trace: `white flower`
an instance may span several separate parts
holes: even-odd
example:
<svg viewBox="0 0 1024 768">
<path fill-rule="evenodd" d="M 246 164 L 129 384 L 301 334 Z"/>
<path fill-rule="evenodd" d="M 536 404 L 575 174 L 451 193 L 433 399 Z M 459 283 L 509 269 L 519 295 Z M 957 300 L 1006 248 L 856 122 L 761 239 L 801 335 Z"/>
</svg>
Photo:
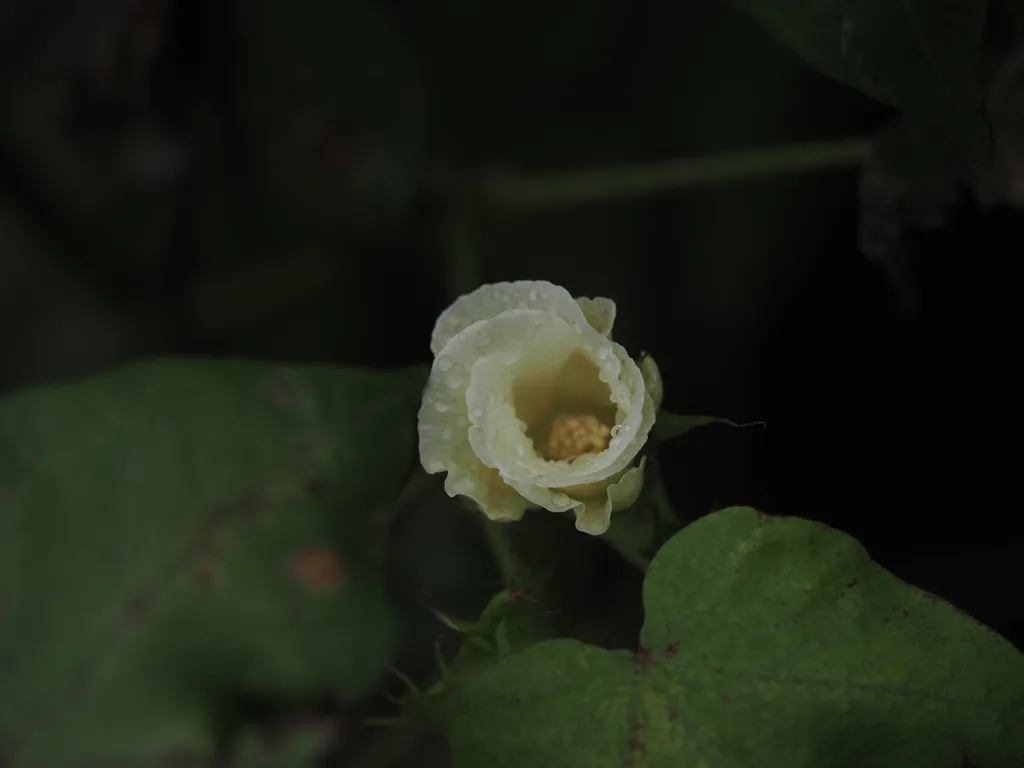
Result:
<svg viewBox="0 0 1024 768">
<path fill-rule="evenodd" d="M 643 460 L 636 461 L 653 425 L 660 398 L 660 380 L 652 360 L 644 364 L 648 379 L 622 346 L 610 340 L 616 305 L 609 298 L 574 299 L 565 289 L 542 280 L 486 285 L 458 299 L 437 319 L 430 344 L 435 357 L 418 418 L 420 459 L 427 473 L 447 472 L 446 493 L 471 498 L 488 518 L 504 521 L 519 520 L 528 507 L 541 507 L 554 512 L 574 511 L 577 529 L 597 536 L 608 530 L 612 512 L 634 504 L 643 486 Z"/>
</svg>

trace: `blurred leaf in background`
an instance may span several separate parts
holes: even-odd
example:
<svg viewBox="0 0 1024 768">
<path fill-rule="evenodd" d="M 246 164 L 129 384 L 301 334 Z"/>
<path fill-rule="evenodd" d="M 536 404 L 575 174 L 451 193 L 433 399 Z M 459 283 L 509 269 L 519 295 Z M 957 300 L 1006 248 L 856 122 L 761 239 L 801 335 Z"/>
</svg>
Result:
<svg viewBox="0 0 1024 768">
<path fill-rule="evenodd" d="M 994 155 L 991 131 L 984 110 L 981 65 L 988 0 L 830 0 L 810 6 L 801 0 L 732 0 L 761 23 L 774 36 L 824 74 L 929 123 L 943 127 L 977 163 L 990 163 Z"/>
<path fill-rule="evenodd" d="M 15 765 L 109 764 L 118 760 L 155 758 L 178 753 L 210 757 L 238 715 L 224 709 L 234 698 L 249 696 L 307 703 L 329 694 L 349 703 L 369 690 L 391 659 L 395 621 L 383 590 L 384 532 L 414 453 L 414 418 L 425 374 L 419 369 L 386 373 L 320 368 L 280 368 L 258 364 L 180 360 L 138 364 L 71 385 L 45 388 L 10 398 L 0 406 L 0 670 L 4 693 L 0 709 L 0 755 Z"/>
</svg>

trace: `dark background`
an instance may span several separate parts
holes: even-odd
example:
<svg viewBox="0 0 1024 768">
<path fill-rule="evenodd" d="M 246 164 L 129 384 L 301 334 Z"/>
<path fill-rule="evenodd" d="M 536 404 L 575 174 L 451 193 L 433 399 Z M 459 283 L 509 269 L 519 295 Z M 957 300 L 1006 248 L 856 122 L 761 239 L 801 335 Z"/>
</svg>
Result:
<svg viewBox="0 0 1024 768">
<path fill-rule="evenodd" d="M 821 77 L 725 3 L 670 0 L 481 3 L 476 0 L 302 0 L 66 0 L 5 3 L 0 16 L 0 387 L 5 391 L 91 372 L 142 356 L 180 353 L 393 367 L 428 362 L 432 320 L 456 294 L 494 280 L 547 279 L 579 295 L 611 296 L 618 304 L 617 340 L 656 356 L 665 379 L 669 410 L 767 423 L 767 428 L 710 427 L 664 449 L 672 497 L 691 516 L 738 503 L 823 521 L 861 538 L 878 561 L 908 581 L 937 592 L 1024 647 L 1020 468 L 1023 376 L 1018 362 L 1024 219 L 1008 202 L 984 206 L 963 190 L 931 229 L 908 225 L 864 256 L 858 240 L 865 222 L 903 223 L 900 206 L 863 213 L 857 168 L 657 192 L 640 198 L 522 210 L 487 204 L 473 195 L 474 183 L 495 168 L 538 173 L 674 159 L 788 143 L 874 134 L 897 117 L 892 111 Z M 466 573 L 481 567 L 470 536 L 436 555 L 430 582 L 455 605 Z M 579 597 L 600 606 L 618 571 L 600 544 L 586 544 Z M 1012 41 L 1024 28 L 1008 3 L 993 10 L 999 35 Z M 399 530 L 413 537 L 427 525 L 420 519 Z"/>
</svg>

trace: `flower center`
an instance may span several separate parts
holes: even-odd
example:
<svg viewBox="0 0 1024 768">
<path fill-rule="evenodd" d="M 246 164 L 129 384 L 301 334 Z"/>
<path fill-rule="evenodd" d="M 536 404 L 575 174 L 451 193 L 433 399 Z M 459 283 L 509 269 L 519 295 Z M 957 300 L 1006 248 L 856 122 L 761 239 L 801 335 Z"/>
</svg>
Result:
<svg viewBox="0 0 1024 768">
<path fill-rule="evenodd" d="M 611 425 L 615 423 L 617 407 L 612 401 L 609 387 L 600 378 L 600 371 L 589 355 L 574 350 L 569 355 L 523 371 L 513 384 L 513 405 L 517 416 L 526 426 L 526 435 L 531 440 L 538 455 L 550 461 L 569 461 L 588 453 L 598 453 L 607 449 L 611 434 Z"/>
<path fill-rule="evenodd" d="M 588 414 L 560 415 L 554 419 L 551 426 L 544 455 L 548 460 L 570 460 L 587 453 L 599 453 L 607 448 L 610 437 L 610 428 L 595 416 Z"/>
</svg>

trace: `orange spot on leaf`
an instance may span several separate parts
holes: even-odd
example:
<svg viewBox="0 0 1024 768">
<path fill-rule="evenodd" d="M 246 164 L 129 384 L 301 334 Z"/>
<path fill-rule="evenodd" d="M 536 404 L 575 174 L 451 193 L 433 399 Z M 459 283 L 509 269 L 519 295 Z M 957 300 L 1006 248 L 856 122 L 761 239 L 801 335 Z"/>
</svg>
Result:
<svg viewBox="0 0 1024 768">
<path fill-rule="evenodd" d="M 217 584 L 220 575 L 219 570 L 215 562 L 212 559 L 208 558 L 201 561 L 196 568 L 196 578 L 203 586 L 213 586 Z"/>
<path fill-rule="evenodd" d="M 322 545 L 310 548 L 297 557 L 294 570 L 296 578 L 305 586 L 314 592 L 335 592 L 345 584 L 345 571 L 341 561 L 331 548 Z"/>
</svg>

